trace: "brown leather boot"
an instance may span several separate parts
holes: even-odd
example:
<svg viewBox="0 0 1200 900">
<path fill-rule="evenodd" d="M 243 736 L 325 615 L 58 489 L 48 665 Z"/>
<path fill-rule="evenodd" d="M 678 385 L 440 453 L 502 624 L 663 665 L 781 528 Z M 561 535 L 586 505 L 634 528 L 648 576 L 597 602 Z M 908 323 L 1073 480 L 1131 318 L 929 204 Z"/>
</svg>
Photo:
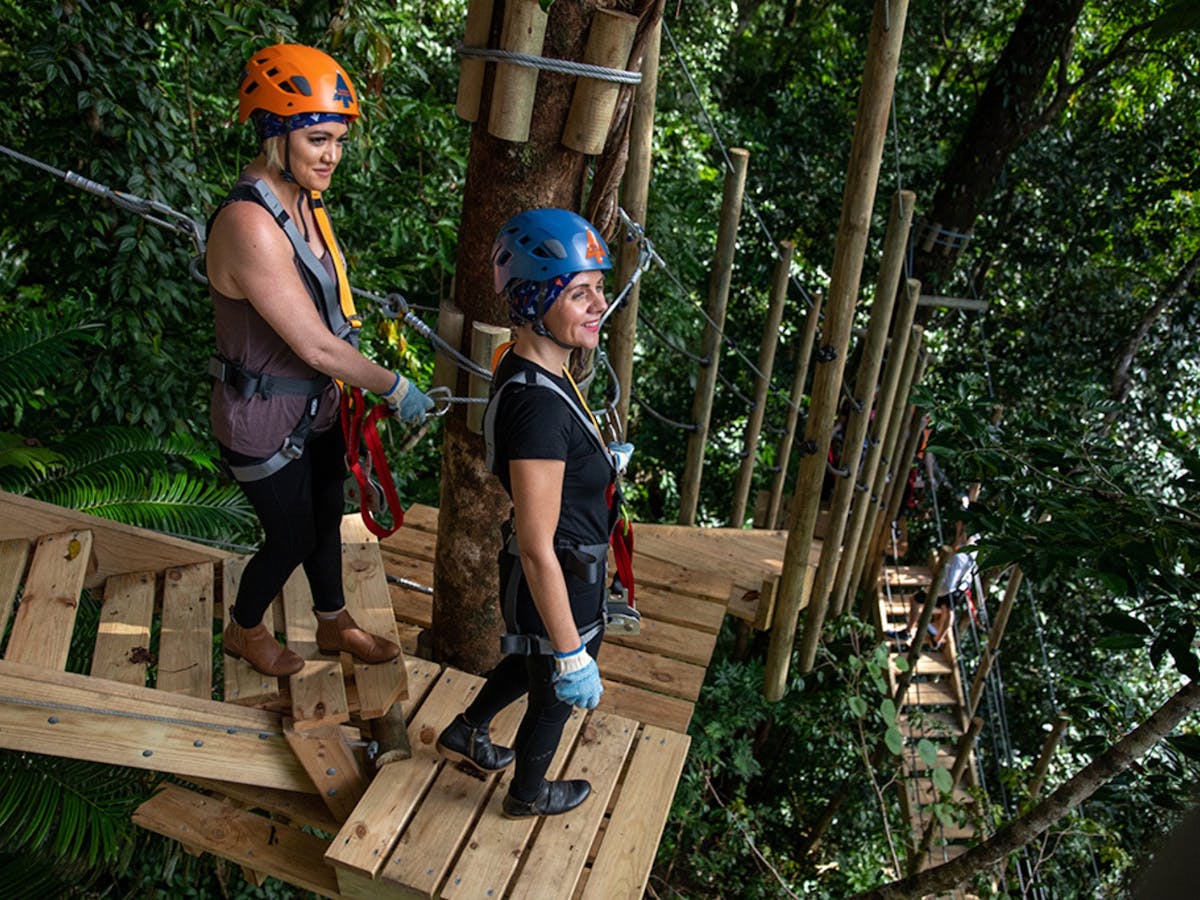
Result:
<svg viewBox="0 0 1200 900">
<path fill-rule="evenodd" d="M 223 632 L 223 649 L 225 654 L 245 661 L 258 672 L 271 676 L 280 677 L 298 673 L 304 666 L 305 660 L 290 649 L 280 645 L 263 622 L 248 630 L 231 620 Z"/>
<path fill-rule="evenodd" d="M 316 637 L 318 648 L 323 653 L 330 654 L 346 651 L 362 662 L 370 664 L 387 662 L 399 656 L 401 649 L 399 645 L 385 638 L 371 634 L 359 628 L 347 610 L 343 608 L 338 613 L 337 617 L 332 619 L 317 615 L 318 624 Z"/>
</svg>

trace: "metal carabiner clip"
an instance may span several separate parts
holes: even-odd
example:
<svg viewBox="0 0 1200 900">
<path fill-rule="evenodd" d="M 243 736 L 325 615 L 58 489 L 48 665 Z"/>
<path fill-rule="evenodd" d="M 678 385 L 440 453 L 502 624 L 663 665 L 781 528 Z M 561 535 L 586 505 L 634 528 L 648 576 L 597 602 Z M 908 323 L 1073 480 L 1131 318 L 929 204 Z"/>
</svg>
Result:
<svg viewBox="0 0 1200 900">
<path fill-rule="evenodd" d="M 434 408 L 427 414 L 432 417 L 441 417 L 448 413 L 452 405 L 452 394 L 451 389 L 447 386 L 437 386 L 426 391 L 426 396 L 430 398 L 434 403 Z"/>
</svg>

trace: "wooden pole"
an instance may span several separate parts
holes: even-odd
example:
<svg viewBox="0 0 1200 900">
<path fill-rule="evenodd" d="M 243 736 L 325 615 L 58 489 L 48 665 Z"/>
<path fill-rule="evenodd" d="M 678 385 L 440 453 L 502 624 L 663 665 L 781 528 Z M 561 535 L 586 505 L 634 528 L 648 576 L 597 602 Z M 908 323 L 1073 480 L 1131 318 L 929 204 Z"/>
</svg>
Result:
<svg viewBox="0 0 1200 900">
<path fill-rule="evenodd" d="M 990 670 L 999 652 L 1007 624 L 1018 590 L 1023 579 L 1023 571 L 1018 567 L 1014 567 L 1009 577 L 1004 596 L 987 638 L 987 642 L 980 659 L 968 696 L 966 714 L 970 716 L 975 714 Z"/>
<path fill-rule="evenodd" d="M 630 129 L 629 154 L 621 189 L 621 205 L 636 223 L 645 225 L 651 168 L 653 132 L 661 37 L 661 18 L 657 18 L 646 40 L 641 68 L 642 81 L 636 88 Z M 617 409 L 623 432 L 627 434 L 640 287 L 640 280 L 628 294 L 622 308 L 611 316 L 608 344 L 609 359 L 621 388 Z M 617 284 L 627 284 L 638 262 L 638 248 L 635 242 L 622 241 L 617 256 Z"/>
<path fill-rule="evenodd" d="M 742 460 L 734 491 L 734 497 L 729 526 L 739 528 L 743 526 L 757 455 L 756 451 L 764 417 L 782 318 L 790 277 L 790 270 L 794 247 L 793 242 L 783 241 L 779 243 L 779 254 L 758 360 L 753 407 L 744 435 Z"/>
<path fill-rule="evenodd" d="M 765 677 L 765 697 L 775 702 L 784 695 L 818 510 L 819 498 L 861 274 L 907 11 L 908 0 L 877 0 L 869 34 L 866 62 L 848 168 L 847 181 L 831 278 L 823 351 L 818 357 L 806 434 L 816 451 L 802 458 L 789 521 L 789 530 L 775 619 L 771 633 Z"/>
<path fill-rule="evenodd" d="M 846 610 L 847 587 L 864 526 L 871 506 L 870 488 L 874 486 L 884 445 L 893 421 L 900 417 L 907 406 L 904 398 L 897 399 L 911 342 L 904 337 L 910 335 L 920 283 L 910 278 L 906 283 L 904 295 L 896 315 L 890 351 L 876 407 L 876 416 L 870 427 L 867 452 L 852 496 L 853 506 L 841 540 L 842 554 L 833 572 L 828 604 L 835 617 Z"/>
<path fill-rule="evenodd" d="M 853 391 L 853 405 L 848 418 L 840 463 L 841 473 L 835 477 L 835 485 L 822 543 L 820 558 L 807 604 L 808 609 L 799 645 L 798 669 L 802 673 L 810 672 L 814 665 L 840 555 L 845 527 L 863 454 L 862 446 L 870 425 L 886 340 L 891 323 L 897 284 L 901 276 L 915 199 L 914 193 L 905 191 L 893 196 L 872 309 Z M 880 393 L 876 417 L 886 415 L 885 397 Z"/>
<path fill-rule="evenodd" d="M 460 61 L 460 72 L 456 102 L 456 113 L 466 121 L 475 122 L 478 118 L 486 62 L 483 58 L 463 57 Z M 470 48 L 485 48 L 489 37 L 494 7 L 493 0 L 470 0 L 467 12 L 463 45 Z"/>
<path fill-rule="evenodd" d="M 439 303 L 437 326 L 437 335 L 450 346 L 456 349 L 461 349 L 464 318 L 463 314 L 449 297 Z M 434 369 L 432 377 L 433 386 L 450 388 L 452 395 L 457 393 L 460 370 L 454 360 L 440 351 L 435 357 Z"/>
<path fill-rule="evenodd" d="M 1038 760 L 1035 766 L 1029 788 L 1029 794 L 1025 801 L 1026 805 L 1031 807 L 1038 799 L 1044 784 L 1049 765 L 1064 732 L 1071 719 L 1067 716 L 1060 714 L 1056 717 L 1045 740 Z"/>
<path fill-rule="evenodd" d="M 581 76 L 577 81 L 562 139 L 564 145 L 585 154 L 595 155 L 603 151 L 620 88 L 620 83 Z M 612 9 L 596 9 L 582 61 L 588 64 L 623 70 L 627 67 L 639 20 L 637 16 Z"/>
<path fill-rule="evenodd" d="M 893 428 L 891 422 L 884 442 L 875 484 L 869 498 L 874 507 L 868 509 L 868 520 L 856 551 L 846 604 L 858 589 L 875 582 L 878 576 L 888 524 L 894 519 L 903 493 L 902 479 L 907 472 L 907 463 L 900 459 L 897 451 L 901 444 L 902 423 L 907 420 L 907 416 L 900 416 Z M 909 398 L 912 386 L 919 381 L 925 365 L 926 355 L 921 350 L 923 331 L 922 326 L 913 326 L 899 388 L 899 398 Z M 863 575 L 864 570 L 871 572 L 870 579 L 864 582 Z"/>
<path fill-rule="evenodd" d="M 490 371 L 492 357 L 501 344 L 511 339 L 512 328 L 475 321 L 472 325 L 471 358 L 476 364 Z M 471 404 L 467 406 L 466 417 L 468 430 L 475 434 L 481 434 L 485 408 L 484 404 Z M 469 377 L 469 396 L 476 398 L 487 398 L 491 383 L 472 373 Z"/>
<path fill-rule="evenodd" d="M 817 331 L 821 316 L 823 292 L 815 291 L 806 317 L 804 329 L 799 345 L 799 351 L 790 398 L 790 403 L 785 426 L 785 432 L 777 454 L 777 468 L 773 478 L 765 528 L 780 528 L 783 524 L 781 513 L 782 501 L 799 414 L 800 406 Z"/>
<path fill-rule="evenodd" d="M 743 148 L 730 148 L 732 168 L 726 174 L 722 207 L 707 310 L 708 316 L 703 337 L 703 354 L 707 361 L 699 370 L 691 420 L 696 424 L 696 430 L 689 435 L 685 466 L 680 487 L 680 503 L 679 524 L 693 525 L 695 521 L 713 400 L 717 378 L 724 322 L 730 287 L 738 223 L 740 218 L 749 153 Z"/>
<path fill-rule="evenodd" d="M 514 142 L 528 142 L 539 69 L 499 62 L 494 79 L 488 129 L 491 136 Z M 537 0 L 506 0 L 500 46 L 505 50 L 533 55 L 541 55 L 548 16 Z"/>
</svg>

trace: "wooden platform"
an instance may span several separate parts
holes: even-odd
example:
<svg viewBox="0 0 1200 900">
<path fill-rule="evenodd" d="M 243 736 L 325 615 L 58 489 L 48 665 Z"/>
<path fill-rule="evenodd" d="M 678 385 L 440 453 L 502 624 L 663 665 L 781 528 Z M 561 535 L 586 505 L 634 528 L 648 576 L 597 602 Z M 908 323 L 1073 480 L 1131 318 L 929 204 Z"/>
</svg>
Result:
<svg viewBox="0 0 1200 900">
<path fill-rule="evenodd" d="M 243 560 L 219 551 L 0 493 L 0 627 L 13 621 L 0 663 L 0 747 L 161 771 L 176 777 L 134 815 L 137 824 L 177 839 L 194 852 L 212 852 L 235 861 L 255 883 L 272 875 L 306 890 L 330 897 L 642 897 L 689 746 L 686 730 L 726 608 L 778 576 L 783 547 L 782 532 L 697 535 L 671 526 L 639 528 L 638 566 L 642 635 L 608 639 L 600 660 L 607 691 L 598 710 L 573 715 L 550 772 L 592 781 L 594 796 L 573 813 L 544 820 L 507 820 L 498 813 L 507 775 L 483 779 L 445 763 L 433 750 L 436 736 L 479 688 L 480 678 L 409 656 L 392 664 L 370 666 L 322 657 L 315 651 L 315 624 L 304 578 L 292 579 L 274 605 L 277 629 L 308 662 L 302 673 L 285 680 L 268 679 L 219 654 L 226 598 L 235 594 Z M 415 507 L 400 533 L 380 546 L 349 519 L 343 532 L 347 603 L 359 623 L 379 633 L 393 632 L 411 652 L 418 628 L 428 625 L 430 602 L 422 590 L 388 585 L 385 575 L 400 573 L 412 584 L 430 584 L 437 511 Z M 375 769 L 369 757 L 374 726 L 398 721 L 413 754 Z M 99 624 L 81 660 L 76 630 L 83 604 L 99 605 Z M 492 725 L 498 743 L 513 736 L 523 707 L 517 703 Z"/>
</svg>

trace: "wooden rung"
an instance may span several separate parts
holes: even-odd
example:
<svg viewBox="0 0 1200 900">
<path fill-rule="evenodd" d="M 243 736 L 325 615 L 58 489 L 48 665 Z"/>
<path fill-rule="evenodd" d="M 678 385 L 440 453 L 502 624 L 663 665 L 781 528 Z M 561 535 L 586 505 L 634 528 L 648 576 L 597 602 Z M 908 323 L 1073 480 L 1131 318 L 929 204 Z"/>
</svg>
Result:
<svg viewBox="0 0 1200 900">
<path fill-rule="evenodd" d="M 928 706 L 957 706 L 961 704 L 961 699 L 949 684 L 938 682 L 914 682 L 909 686 L 904 699 L 905 705 Z"/>
<path fill-rule="evenodd" d="M 521 870 L 507 895 L 514 900 L 529 898 L 533 900 L 556 896 L 572 896 L 582 873 L 592 841 L 604 817 L 609 799 L 617 783 L 638 728 L 636 721 L 617 716 L 592 714 L 580 734 L 563 778 L 585 778 L 591 783 L 592 794 L 584 804 L 567 814 L 547 818 L 543 821 Z"/>
<path fill-rule="evenodd" d="M 93 538 L 91 531 L 79 530 L 46 535 L 39 538 L 35 547 L 20 604 L 15 615 L 5 657 L 12 662 L 39 666 L 60 671 L 65 668 L 79 603 L 91 563 Z"/>
<path fill-rule="evenodd" d="M 200 698 L 210 698 L 212 693 L 213 607 L 214 566 L 211 561 L 166 569 L 164 573 L 161 634 L 160 632 L 156 687 L 160 690 Z"/>
<path fill-rule="evenodd" d="M 322 861 L 327 841 L 174 784 L 166 784 L 149 800 L 140 805 L 133 815 L 133 821 L 139 826 L 225 858 L 240 866 L 249 867 L 310 891 L 329 897 L 339 897 L 336 876 L 332 868 Z"/>
<path fill-rule="evenodd" d="M 19 587 L 24 578 L 30 552 L 30 542 L 22 538 L 0 541 L 0 635 L 6 630 Z"/>
<path fill-rule="evenodd" d="M 148 667 L 151 660 L 151 625 L 155 602 L 156 576 L 152 571 L 111 576 L 104 586 L 104 597 L 90 671 L 92 676 L 142 686 L 146 684 Z"/>
<path fill-rule="evenodd" d="M 530 818 L 510 819 L 503 816 L 502 805 L 511 774 L 506 772 L 497 785 L 472 832 L 464 842 L 461 853 L 439 896 L 446 899 L 502 897 L 515 872 L 539 820 Z M 552 780 L 560 778 L 584 722 L 584 713 L 574 708 L 564 728 L 563 734 L 546 776 Z"/>
<path fill-rule="evenodd" d="M 704 667 L 617 645 L 603 647 L 597 659 L 604 678 L 678 697 L 694 702 L 698 698 L 705 674 Z"/>
<path fill-rule="evenodd" d="M 339 822 L 345 822 L 365 792 L 366 778 L 357 757 L 349 746 L 340 726 L 332 724 L 302 732 L 296 730 L 294 721 L 284 720 L 284 734 L 289 744 L 308 773 L 331 814 Z"/>
<path fill-rule="evenodd" d="M 605 636 L 606 643 L 663 656 L 704 667 L 710 661 L 716 642 L 716 635 L 711 633 L 653 619 L 641 610 L 642 614 L 640 635 L 624 635 L 616 631 L 608 631 Z M 607 650 L 600 655 L 607 655 Z"/>
<path fill-rule="evenodd" d="M 605 900 L 616 897 L 639 897 L 643 896 L 690 744 L 689 736 L 647 725 L 635 740 L 633 757 L 622 782 L 620 794 L 613 809 L 583 892 L 583 900 Z"/>
<path fill-rule="evenodd" d="M 332 843 L 326 855 L 330 863 L 371 879 L 376 877 L 442 763 L 434 745 L 437 734 L 469 703 L 469 698 L 482 682 L 477 676 L 446 669 L 441 675 L 424 701 L 412 716 L 408 730 L 413 757 L 405 762 L 382 767 L 371 782 L 365 794 Z"/>
<path fill-rule="evenodd" d="M 279 697 L 280 693 L 279 679 L 259 673 L 244 660 L 225 655 L 223 661 L 224 701 L 254 706 L 267 703 Z M 235 604 L 242 574 L 248 561 L 247 556 L 226 560 L 222 566 L 223 628 L 230 623 L 232 610 Z M 270 608 L 264 621 L 271 627 L 276 604 Z"/>
<path fill-rule="evenodd" d="M 333 835 L 340 827 L 341 823 L 333 818 L 324 802 L 318 795 L 241 784 L 215 779 L 188 777 L 188 781 L 197 786 L 221 795 L 248 809 L 259 809 L 264 810 L 297 826 L 308 826 Z"/>
<path fill-rule="evenodd" d="M 361 628 L 400 643 L 378 543 L 345 545 L 343 552 L 343 581 L 347 609 Z M 389 662 L 371 665 L 355 662 L 353 668 L 361 718 L 369 719 L 383 715 L 394 703 L 407 695 L 406 669 L 402 652 L 399 657 Z"/>
<path fill-rule="evenodd" d="M 686 733 L 695 704 L 687 700 L 658 693 L 635 686 L 602 679 L 605 690 L 598 708 L 603 711 L 610 712 L 645 723 L 658 725 L 673 731 Z"/>
</svg>

